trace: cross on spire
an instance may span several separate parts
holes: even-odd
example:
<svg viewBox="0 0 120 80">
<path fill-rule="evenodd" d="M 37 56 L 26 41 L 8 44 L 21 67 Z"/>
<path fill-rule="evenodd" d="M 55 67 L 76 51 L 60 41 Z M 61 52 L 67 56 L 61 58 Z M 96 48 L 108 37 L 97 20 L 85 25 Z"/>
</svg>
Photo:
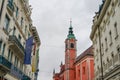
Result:
<svg viewBox="0 0 120 80">
<path fill-rule="evenodd" d="M 72 25 L 72 20 L 70 18 L 70 23 L 69 34 L 73 34 L 72 28 L 73 30 Z"/>
<path fill-rule="evenodd" d="M 70 27 L 72 27 L 72 19 L 70 17 Z"/>
<path fill-rule="evenodd" d="M 55 73 L 55 69 L 53 69 L 53 76 Z"/>
</svg>

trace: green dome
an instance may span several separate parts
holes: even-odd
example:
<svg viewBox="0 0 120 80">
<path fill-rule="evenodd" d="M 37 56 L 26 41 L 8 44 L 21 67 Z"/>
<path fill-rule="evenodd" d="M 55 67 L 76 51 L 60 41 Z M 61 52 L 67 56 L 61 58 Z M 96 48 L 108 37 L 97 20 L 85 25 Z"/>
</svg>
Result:
<svg viewBox="0 0 120 80">
<path fill-rule="evenodd" d="M 73 29 L 72 25 L 72 21 L 70 21 L 70 24 L 69 33 L 67 37 L 67 39 L 75 39 L 75 37 L 73 33 L 73 32 L 72 28 Z"/>
<path fill-rule="evenodd" d="M 75 38 L 74 34 L 70 34 L 66 37 L 69 39 L 75 39 Z"/>
</svg>

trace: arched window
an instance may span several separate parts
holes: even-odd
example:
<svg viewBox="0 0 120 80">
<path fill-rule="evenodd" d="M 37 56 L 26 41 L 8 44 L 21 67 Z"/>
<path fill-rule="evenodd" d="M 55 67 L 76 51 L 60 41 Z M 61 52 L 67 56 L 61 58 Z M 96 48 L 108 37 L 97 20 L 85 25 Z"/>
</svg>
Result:
<svg viewBox="0 0 120 80">
<path fill-rule="evenodd" d="M 112 53 L 111 52 L 111 57 L 114 58 L 114 54 Z"/>
<path fill-rule="evenodd" d="M 68 48 L 68 45 L 66 43 L 66 48 Z"/>
<path fill-rule="evenodd" d="M 109 59 L 107 57 L 107 62 L 109 62 Z"/>
<path fill-rule="evenodd" d="M 74 48 L 74 44 L 72 42 L 70 46 L 72 48 Z"/>
</svg>

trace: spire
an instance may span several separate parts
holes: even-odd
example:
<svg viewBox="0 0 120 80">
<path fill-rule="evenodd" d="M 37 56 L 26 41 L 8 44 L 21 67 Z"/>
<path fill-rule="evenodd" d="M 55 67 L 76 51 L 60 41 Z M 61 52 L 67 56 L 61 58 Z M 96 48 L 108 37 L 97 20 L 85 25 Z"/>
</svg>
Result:
<svg viewBox="0 0 120 80">
<path fill-rule="evenodd" d="M 72 19 L 70 19 L 70 26 L 72 29 Z"/>
<path fill-rule="evenodd" d="M 71 38 L 75 39 L 75 37 L 73 33 L 72 20 L 70 18 L 70 25 L 69 30 L 68 39 L 72 39 Z"/>
<path fill-rule="evenodd" d="M 73 30 L 72 25 L 72 20 L 70 18 L 70 23 L 69 34 L 73 34 L 72 28 Z"/>
<path fill-rule="evenodd" d="M 53 69 L 53 76 L 55 73 L 55 69 Z"/>
<path fill-rule="evenodd" d="M 64 65 L 63 64 L 61 60 L 61 65 L 60 66 Z"/>
</svg>

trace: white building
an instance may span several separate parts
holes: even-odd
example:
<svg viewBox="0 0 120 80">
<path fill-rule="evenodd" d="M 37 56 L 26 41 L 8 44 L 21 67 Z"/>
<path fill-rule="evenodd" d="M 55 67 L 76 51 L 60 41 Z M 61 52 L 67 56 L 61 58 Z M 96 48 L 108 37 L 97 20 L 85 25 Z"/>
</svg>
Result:
<svg viewBox="0 0 120 80">
<path fill-rule="evenodd" d="M 37 28 L 33 27 L 31 17 L 31 9 L 29 4 L 29 0 L 0 0 L 0 80 L 35 80 L 37 76 L 36 76 L 38 72 L 38 62 L 39 60 L 38 55 L 39 57 L 38 52 L 40 44 L 40 40 L 36 29 Z M 34 38 L 34 42 L 36 45 L 35 49 L 33 46 L 34 51 L 33 49 L 32 54 L 32 60 L 34 60 L 35 63 L 32 62 L 32 64 L 28 65 L 23 64 L 24 60 L 25 53 L 24 55 L 24 53 L 26 41 L 30 36 L 33 36 Z"/>
<path fill-rule="evenodd" d="M 93 22 L 92 31 L 90 35 L 90 37 L 93 43 L 94 50 L 94 54 L 95 62 L 94 61 L 95 67 L 95 80 L 120 80 L 120 17 L 119 19 L 120 15 L 120 0 L 103 0 L 103 4 L 100 7 L 100 8 L 99 12 L 97 12 L 94 18 Z"/>
</svg>

